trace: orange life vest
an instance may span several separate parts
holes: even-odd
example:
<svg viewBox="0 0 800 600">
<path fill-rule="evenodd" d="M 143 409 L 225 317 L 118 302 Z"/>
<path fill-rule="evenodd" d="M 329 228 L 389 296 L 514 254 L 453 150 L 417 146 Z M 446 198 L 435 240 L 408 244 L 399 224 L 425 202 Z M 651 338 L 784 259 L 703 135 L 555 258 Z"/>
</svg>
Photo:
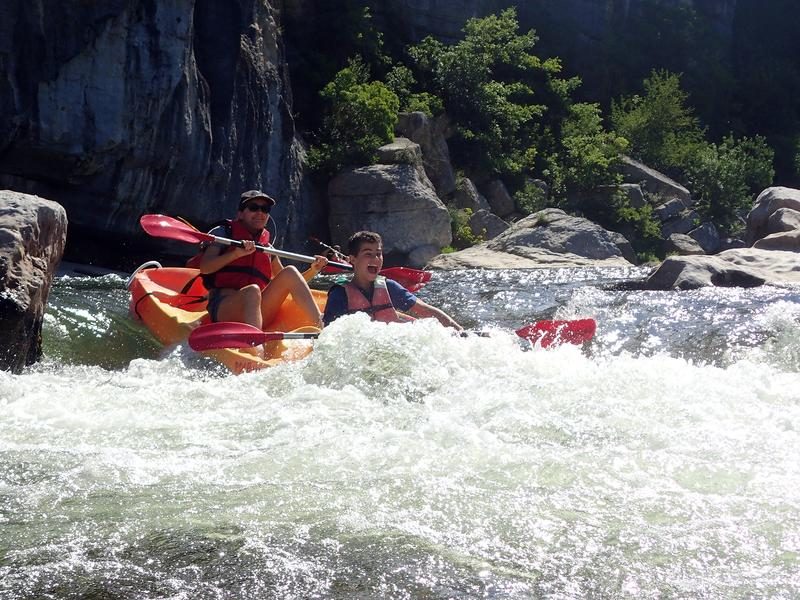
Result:
<svg viewBox="0 0 800 600">
<path fill-rule="evenodd" d="M 361 312 L 367 312 L 373 320 L 385 322 L 403 322 L 393 305 L 391 299 L 384 277 L 379 276 L 375 281 L 372 301 L 368 300 L 363 291 L 351 281 L 343 286 L 346 292 L 348 313 Z"/>
<path fill-rule="evenodd" d="M 203 281 L 207 288 L 232 288 L 239 289 L 251 284 L 257 284 L 261 290 L 265 289 L 273 277 L 271 261 L 271 255 L 257 250 L 249 255 L 238 258 L 217 271 L 203 276 Z M 265 246 L 269 244 L 270 234 L 266 229 L 261 232 L 257 239 L 237 220 L 230 223 L 230 238 L 237 240 L 253 240 L 259 245 Z M 223 252 L 230 252 L 234 247 L 229 246 Z"/>
</svg>

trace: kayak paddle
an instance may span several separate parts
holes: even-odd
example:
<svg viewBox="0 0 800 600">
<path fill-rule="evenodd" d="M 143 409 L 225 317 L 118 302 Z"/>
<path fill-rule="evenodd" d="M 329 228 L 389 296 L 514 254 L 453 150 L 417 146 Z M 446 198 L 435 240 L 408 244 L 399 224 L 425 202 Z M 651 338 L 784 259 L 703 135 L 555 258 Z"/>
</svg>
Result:
<svg viewBox="0 0 800 600">
<path fill-rule="evenodd" d="M 188 338 L 189 345 L 193 350 L 198 351 L 225 348 L 243 348 L 256 346 L 269 341 L 307 339 L 313 339 L 319 337 L 319 332 L 266 332 L 248 324 L 236 322 L 219 322 L 199 326 L 191 332 Z"/>
<path fill-rule="evenodd" d="M 237 322 L 219 322 L 202 325 L 193 330 L 189 336 L 188 341 L 191 348 L 197 351 L 226 348 L 242 348 L 255 346 L 268 341 L 300 339 L 313 339 L 319 337 L 319 332 L 265 332 L 251 325 Z M 562 343 L 569 343 L 579 345 L 591 339 L 596 331 L 596 322 L 592 319 L 539 321 L 514 331 L 518 336 L 544 348 Z"/>
<path fill-rule="evenodd" d="M 593 319 L 588 318 L 575 320 L 547 320 L 539 321 L 516 330 L 515 333 L 519 336 L 545 348 L 554 344 L 567 343 L 579 345 L 592 339 L 596 331 L 596 323 Z"/>
<path fill-rule="evenodd" d="M 140 223 L 145 232 L 154 237 L 166 238 L 191 243 L 212 242 L 220 245 L 233 246 L 243 246 L 245 242 L 216 236 L 201 232 L 172 217 L 156 214 L 150 214 L 140 217 Z M 280 257 L 307 263 L 313 263 L 316 258 L 308 256 L 280 250 L 270 246 L 256 245 L 256 250 Z M 345 263 L 328 262 L 343 270 L 352 270 L 352 265 Z"/>
</svg>

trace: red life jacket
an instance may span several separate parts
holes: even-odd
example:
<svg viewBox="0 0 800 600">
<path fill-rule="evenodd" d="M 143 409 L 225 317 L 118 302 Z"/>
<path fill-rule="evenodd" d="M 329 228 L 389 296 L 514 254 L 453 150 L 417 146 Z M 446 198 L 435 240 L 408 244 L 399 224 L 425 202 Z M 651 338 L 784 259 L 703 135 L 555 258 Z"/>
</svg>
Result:
<svg viewBox="0 0 800 600">
<path fill-rule="evenodd" d="M 217 271 L 203 276 L 203 281 L 207 288 L 232 288 L 239 289 L 251 284 L 257 284 L 261 290 L 265 289 L 273 277 L 271 262 L 271 255 L 257 250 L 249 255 L 238 258 Z M 270 234 L 266 229 L 261 232 L 257 239 L 237 220 L 230 223 L 230 238 L 237 240 L 253 240 L 259 245 L 265 246 L 269 244 Z M 232 251 L 234 246 L 229 246 L 222 253 Z"/>
<path fill-rule="evenodd" d="M 374 289 L 371 303 L 367 298 L 359 287 L 350 282 L 343 286 L 346 292 L 347 300 L 348 313 L 361 312 L 367 312 L 373 320 L 385 322 L 403 322 L 404 320 L 399 317 L 397 312 L 392 303 L 384 277 L 379 276 L 375 281 L 374 285 Z"/>
</svg>

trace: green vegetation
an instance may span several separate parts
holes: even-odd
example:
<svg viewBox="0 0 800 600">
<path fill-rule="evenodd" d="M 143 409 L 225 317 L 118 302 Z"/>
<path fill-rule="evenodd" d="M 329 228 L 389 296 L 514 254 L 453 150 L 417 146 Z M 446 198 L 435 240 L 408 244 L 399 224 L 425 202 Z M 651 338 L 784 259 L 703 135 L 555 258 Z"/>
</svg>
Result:
<svg viewBox="0 0 800 600">
<path fill-rule="evenodd" d="M 520 211 L 527 214 L 553 205 L 592 218 L 608 228 L 627 234 L 639 254 L 652 256 L 660 245 L 660 229 L 649 205 L 634 208 L 625 193 L 609 194 L 603 206 L 584 192 L 619 182 L 619 157 L 626 153 L 686 185 L 700 202 L 697 210 L 728 233 L 736 233 L 755 193 L 773 182 L 775 153 L 768 138 L 748 132 L 741 122 L 730 120 L 735 108 L 729 103 L 718 109 L 719 95 L 736 84 L 726 66 L 719 39 L 691 7 L 670 5 L 661 0 L 644 0 L 615 40 L 609 40 L 598 59 L 598 72 L 606 83 L 593 82 L 593 89 L 624 90 L 618 98 L 602 97 L 596 102 L 579 101 L 581 78 L 565 75 L 561 59 L 537 56 L 538 36 L 532 31 L 521 32 L 514 8 L 466 23 L 461 41 L 448 45 L 432 38 L 387 53 L 382 35 L 376 32 L 369 11 L 349 9 L 336 17 L 345 26 L 340 50 L 334 45 L 313 71 L 330 73 L 320 93 L 323 108 L 309 157 L 316 172 L 330 176 L 345 165 L 370 164 L 378 147 L 391 140 L 398 111 L 421 111 L 431 116 L 446 114 L 454 129 L 448 142 L 454 167 L 477 179 L 499 177 L 506 183 Z M 800 176 L 800 109 L 781 100 L 781 121 L 790 124 L 785 133 L 774 123 L 771 140 L 780 139 L 782 170 Z M 464 247 L 480 240 L 468 227 L 469 211 L 450 209 L 455 247 Z M 778 23 L 772 23 L 779 31 L 779 55 L 789 57 L 799 44 Z M 781 61 L 787 71 L 786 90 L 800 92 L 800 67 Z M 755 59 L 734 53 L 757 89 Z M 761 84 L 771 86 L 779 75 L 763 68 Z M 342 69 L 330 70 L 345 51 L 351 57 Z M 670 35 L 670 53 L 652 41 Z M 769 55 L 768 43 L 755 41 L 760 57 Z M 753 31 L 742 25 L 741 36 L 754 41 Z M 697 54 L 699 38 L 706 44 L 705 53 Z M 609 130 L 604 123 L 603 106 L 608 107 Z M 548 195 L 532 179 L 544 180 Z M 719 119 L 728 119 L 731 128 L 724 130 Z M 703 73 L 710 91 L 702 92 Z"/>
<path fill-rule="evenodd" d="M 645 95 L 624 98 L 612 105 L 612 122 L 617 132 L 630 141 L 632 156 L 661 171 L 669 174 L 688 187 L 700 202 L 699 211 L 728 233 L 736 233 L 742 226 L 741 214 L 751 206 L 753 195 L 770 185 L 774 177 L 773 162 L 774 154 L 762 137 L 735 139 L 729 135 L 718 144 L 707 142 L 692 109 L 687 104 L 687 94 L 680 88 L 680 77 L 662 71 L 653 73 L 644 82 Z"/>
<path fill-rule="evenodd" d="M 339 72 L 334 79 L 322 90 L 322 96 L 330 103 L 330 110 L 324 119 L 320 142 L 309 151 L 309 161 L 313 169 L 331 175 L 345 166 L 369 164 L 374 161 L 375 151 L 381 146 L 391 141 L 399 107 L 397 95 L 381 82 L 369 81 L 369 70 L 360 59 L 353 59 L 349 66 Z"/>
<path fill-rule="evenodd" d="M 451 152 L 456 163 L 469 169 L 495 173 L 515 174 L 536 169 L 536 158 L 550 144 L 553 129 L 567 111 L 570 92 L 579 84 L 579 80 L 558 78 L 562 64 L 556 59 L 543 60 L 532 53 L 537 39 L 532 31 L 519 35 L 515 10 L 509 9 L 498 15 L 469 20 L 464 28 L 464 39 L 449 47 L 429 37 L 408 50 L 420 81 L 427 86 L 426 91 L 441 98 L 446 112 L 455 125 L 456 135 L 450 140 Z"/>
<path fill-rule="evenodd" d="M 656 169 L 673 176 L 679 175 L 689 164 L 692 156 L 698 152 L 704 142 L 704 131 L 700 128 L 699 121 L 688 104 L 688 95 L 680 88 L 680 76 L 664 71 L 655 71 L 643 82 L 644 94 L 625 97 L 612 103 L 611 120 L 614 130 L 630 142 L 630 152 L 633 157 Z"/>
<path fill-rule="evenodd" d="M 735 139 L 728 135 L 720 144 L 706 143 L 693 159 L 687 171 L 690 188 L 701 201 L 700 209 L 704 215 L 728 232 L 737 233 L 741 230 L 744 223 L 743 216 L 752 206 L 753 195 L 770 185 L 775 174 L 772 166 L 774 153 L 762 137 Z"/>
<path fill-rule="evenodd" d="M 455 250 L 463 249 L 472 246 L 485 240 L 485 230 L 479 235 L 474 234 L 469 224 L 469 221 L 474 212 L 469 208 L 460 209 L 452 207 L 448 207 L 451 219 L 451 226 L 453 239 L 451 247 Z"/>
</svg>

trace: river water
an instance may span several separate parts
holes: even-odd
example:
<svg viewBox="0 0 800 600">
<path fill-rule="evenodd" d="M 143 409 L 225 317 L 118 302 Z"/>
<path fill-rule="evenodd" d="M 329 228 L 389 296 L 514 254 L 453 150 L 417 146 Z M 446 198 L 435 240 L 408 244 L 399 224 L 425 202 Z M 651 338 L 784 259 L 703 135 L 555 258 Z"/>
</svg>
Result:
<svg viewBox="0 0 800 600">
<path fill-rule="evenodd" d="M 359 315 L 341 319 L 324 331 L 307 360 L 236 377 L 181 346 L 163 349 L 129 315 L 123 277 L 59 277 L 52 292 L 44 329 L 45 360 L 19 376 L 0 372 L 0 598 L 429 598 L 798 598 L 800 588 L 800 289 L 769 287 L 660 292 L 638 290 L 644 268 L 591 270 L 438 272 L 420 295 L 470 327 L 491 328 L 492 336 L 457 338 L 432 321 L 403 325 L 374 324 Z M 509 330 L 538 319 L 592 316 L 599 322 L 597 338 L 585 348 L 529 349 Z"/>
</svg>

